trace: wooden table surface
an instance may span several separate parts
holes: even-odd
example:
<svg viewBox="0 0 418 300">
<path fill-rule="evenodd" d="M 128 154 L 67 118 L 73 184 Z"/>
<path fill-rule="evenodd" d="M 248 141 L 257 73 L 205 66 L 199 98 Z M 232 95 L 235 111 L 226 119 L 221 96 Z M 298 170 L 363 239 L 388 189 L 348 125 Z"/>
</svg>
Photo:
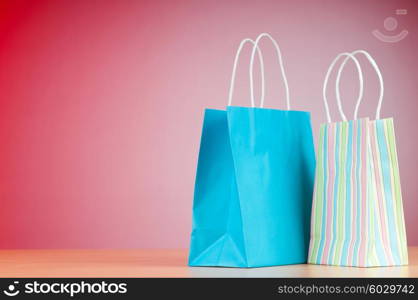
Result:
<svg viewBox="0 0 418 300">
<path fill-rule="evenodd" d="M 303 264 L 273 267 L 246 269 L 227 268 L 187 267 L 187 250 L 146 250 L 142 249 L 124 250 L 0 250 L 0 277 L 418 277 L 418 247 L 409 247 L 409 266 L 364 268 L 307 265 Z"/>
</svg>

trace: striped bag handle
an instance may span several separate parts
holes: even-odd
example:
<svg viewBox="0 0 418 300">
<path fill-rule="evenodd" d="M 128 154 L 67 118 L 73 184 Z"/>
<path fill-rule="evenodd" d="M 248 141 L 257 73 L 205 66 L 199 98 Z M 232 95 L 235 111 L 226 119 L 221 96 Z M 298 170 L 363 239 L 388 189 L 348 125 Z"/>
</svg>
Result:
<svg viewBox="0 0 418 300">
<path fill-rule="evenodd" d="M 323 99 L 326 112 L 327 118 L 328 123 L 331 123 L 331 119 L 326 93 L 326 91 L 330 74 L 338 60 L 342 57 L 346 57 L 344 61 L 346 63 L 349 58 L 351 58 L 355 64 L 358 72 L 359 80 L 359 93 L 356 108 L 358 107 L 363 97 L 363 85 L 364 87 L 363 79 L 363 75 L 361 67 L 358 61 L 352 53 L 344 52 L 337 55 L 330 65 L 328 69 L 324 80 L 323 89 Z M 338 80 L 336 81 L 337 101 L 338 109 L 343 120 L 346 121 L 346 118 L 342 108 L 341 101 L 339 95 L 339 91 L 338 87 L 339 81 L 339 77 L 337 77 Z M 342 69 L 341 66 L 338 72 L 339 76 L 341 75 Z"/>
<path fill-rule="evenodd" d="M 351 55 L 362 54 L 366 57 L 374 69 L 378 77 L 379 81 L 380 88 L 379 97 L 375 118 L 380 120 L 380 113 L 383 99 L 384 91 L 384 84 L 382 75 L 380 70 L 376 62 L 373 58 L 367 51 L 363 50 L 358 50 L 351 52 Z M 341 73 L 346 64 L 348 57 L 346 57 L 340 66 L 336 79 L 336 97 L 340 109 L 341 103 L 339 85 Z M 357 119 L 358 111 L 361 100 L 358 101 L 355 108 L 354 117 L 355 121 Z M 343 115 L 343 120 L 346 121 L 346 118 L 344 114 L 341 109 L 340 113 Z"/>
<path fill-rule="evenodd" d="M 235 83 L 236 71 L 238 64 L 240 55 L 243 48 L 246 44 L 251 43 L 253 46 L 253 54 L 257 49 L 258 57 L 260 62 L 261 84 L 261 103 L 265 102 L 264 101 L 265 90 L 264 69 L 264 63 L 262 53 L 257 44 L 253 39 L 246 38 L 241 41 L 236 53 L 234 60 L 230 84 L 228 100 L 228 106 L 232 106 L 232 101 L 234 90 Z M 252 93 L 251 95 L 251 107 L 255 107 L 255 103 L 254 98 Z M 252 79 L 253 81 L 252 72 L 250 77 L 251 87 L 252 85 Z"/>
</svg>

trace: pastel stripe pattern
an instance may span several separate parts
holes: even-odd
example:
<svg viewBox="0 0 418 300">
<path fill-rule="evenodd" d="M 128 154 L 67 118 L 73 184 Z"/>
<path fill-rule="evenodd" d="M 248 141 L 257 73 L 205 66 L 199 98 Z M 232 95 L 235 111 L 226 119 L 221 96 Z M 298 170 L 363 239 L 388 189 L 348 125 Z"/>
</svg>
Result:
<svg viewBox="0 0 418 300">
<path fill-rule="evenodd" d="M 308 263 L 345 266 L 367 267 L 404 265 L 408 264 L 407 244 L 398 164 L 393 121 L 392 118 L 371 121 L 367 118 L 345 122 L 321 124 L 318 147 L 316 173 L 311 223 L 311 234 Z"/>
</svg>

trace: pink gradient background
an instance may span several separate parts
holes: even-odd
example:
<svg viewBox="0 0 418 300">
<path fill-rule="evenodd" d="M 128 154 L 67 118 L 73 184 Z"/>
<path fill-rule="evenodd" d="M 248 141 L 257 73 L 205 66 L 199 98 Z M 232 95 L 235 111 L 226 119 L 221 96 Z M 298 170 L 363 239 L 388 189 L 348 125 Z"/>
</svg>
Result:
<svg viewBox="0 0 418 300">
<path fill-rule="evenodd" d="M 368 50 L 377 60 L 383 73 L 386 91 L 381 117 L 394 117 L 395 121 L 409 245 L 418 245 L 418 195 L 416 174 L 418 142 L 417 117 L 418 72 L 417 1 L 150 1 L 11 1 L 0 2 L 0 231 L 0 248 L 71 248 L 188 247 L 194 179 L 204 107 L 225 108 L 234 51 L 243 37 L 255 37 L 262 32 L 270 32 L 281 44 L 290 88 L 292 108 L 312 112 L 313 129 L 316 133 L 320 123 L 326 121 L 321 92 L 323 79 L 328 66 L 337 53 L 362 48 Z M 284 93 L 270 45 L 264 44 L 268 80 L 266 100 L 266 107 L 284 108 Z M 383 43 L 372 36 L 371 31 L 378 28 L 384 33 L 383 20 L 398 8 L 408 9 L 408 16 L 398 16 L 399 30 L 405 28 L 411 32 L 406 39 L 396 44 Z M 359 116 L 374 116 L 378 93 L 376 76 L 365 63 L 366 95 Z M 347 115 L 352 116 L 358 80 L 351 64 L 343 75 L 343 100 Z M 240 69 L 235 104 L 248 105 L 247 67 Z M 338 118 L 334 101 L 331 106 L 334 119 Z M 247 65 L 248 49 L 241 62 Z"/>
</svg>

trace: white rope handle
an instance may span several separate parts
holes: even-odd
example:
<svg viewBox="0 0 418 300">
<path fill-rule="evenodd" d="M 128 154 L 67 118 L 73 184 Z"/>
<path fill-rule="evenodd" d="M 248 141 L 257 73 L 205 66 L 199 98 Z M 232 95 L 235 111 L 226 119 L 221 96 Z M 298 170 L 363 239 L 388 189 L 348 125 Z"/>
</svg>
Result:
<svg viewBox="0 0 418 300">
<path fill-rule="evenodd" d="M 359 53 L 364 54 L 375 70 L 379 80 L 380 90 L 379 95 L 379 99 L 376 112 L 376 117 L 375 115 L 376 120 L 381 118 L 380 117 L 380 113 L 383 99 L 384 91 L 384 87 L 383 78 L 379 68 L 376 62 L 368 52 L 364 50 L 357 50 L 350 53 L 353 55 L 355 55 Z M 344 68 L 349 57 L 347 56 L 344 60 L 340 66 L 336 79 L 336 96 L 339 107 L 341 106 L 341 102 L 340 95 L 339 85 L 342 69 Z M 356 120 L 358 115 L 358 111 L 361 101 L 361 99 L 359 99 L 356 104 L 354 115 L 354 120 Z"/>
<path fill-rule="evenodd" d="M 328 122 L 331 123 L 331 117 L 330 115 L 329 108 L 326 95 L 326 90 L 330 74 L 334 67 L 336 63 L 341 57 L 346 56 L 346 58 L 351 58 L 355 64 L 358 72 L 359 78 L 359 87 L 360 85 L 359 91 L 358 102 L 360 102 L 363 96 L 363 74 L 359 63 L 357 59 L 350 53 L 345 52 L 337 55 L 337 56 L 332 62 L 328 69 L 324 80 L 323 91 L 323 99 L 325 107 Z M 341 101 L 337 100 L 338 108 L 343 121 L 347 121 L 347 120 L 342 108 Z"/>
<path fill-rule="evenodd" d="M 234 90 L 236 71 L 240 55 L 243 48 L 247 43 L 249 43 L 253 44 L 253 53 L 255 48 L 256 49 L 258 53 L 258 57 L 260 62 L 261 82 L 261 102 L 265 101 L 264 100 L 265 89 L 264 70 L 264 64 L 263 57 L 261 51 L 254 41 L 254 40 L 246 38 L 242 40 L 237 50 L 234 61 L 233 67 L 230 84 L 228 102 L 228 106 L 232 106 L 232 101 Z M 255 108 L 255 103 L 253 95 L 251 98 L 251 106 Z M 250 80 L 251 80 L 251 84 L 252 86 L 252 81 L 253 79 L 251 75 Z"/>
<path fill-rule="evenodd" d="M 258 44 L 261 39 L 265 37 L 269 38 L 273 44 L 276 50 L 278 58 L 282 76 L 285 87 L 286 95 L 287 109 L 290 110 L 290 104 L 289 89 L 287 80 L 284 69 L 281 52 L 278 43 L 274 40 L 270 34 L 266 33 L 263 33 L 259 35 L 255 41 L 255 45 L 252 52 L 251 56 L 250 67 L 249 74 L 250 72 L 250 85 L 251 101 L 253 104 L 254 100 L 253 75 L 253 66 L 254 62 L 255 50 L 258 49 Z M 264 105 L 264 97 L 262 97 L 260 107 L 262 108 Z"/>
</svg>

